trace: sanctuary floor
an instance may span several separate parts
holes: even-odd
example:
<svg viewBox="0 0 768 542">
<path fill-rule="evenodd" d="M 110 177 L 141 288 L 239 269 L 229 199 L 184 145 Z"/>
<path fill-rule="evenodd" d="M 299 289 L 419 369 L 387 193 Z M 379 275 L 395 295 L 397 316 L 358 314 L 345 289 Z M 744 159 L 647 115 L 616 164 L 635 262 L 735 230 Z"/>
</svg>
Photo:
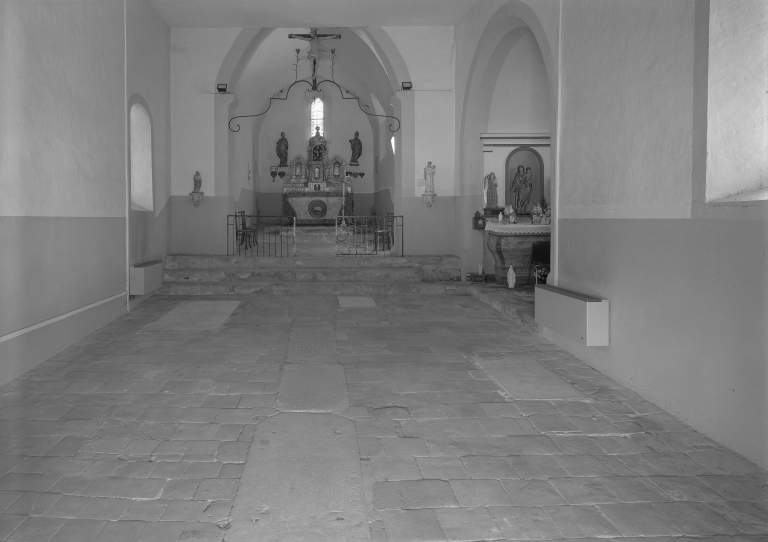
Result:
<svg viewBox="0 0 768 542">
<path fill-rule="evenodd" d="M 361 297 L 251 295 L 195 298 L 156 296 L 30 372 L 0 388 L 0 539 L 19 541 L 212 541 L 396 542 L 506 540 L 599 540 L 740 542 L 768 540 L 768 476 L 756 466 L 692 430 L 652 404 L 470 296 Z"/>
</svg>

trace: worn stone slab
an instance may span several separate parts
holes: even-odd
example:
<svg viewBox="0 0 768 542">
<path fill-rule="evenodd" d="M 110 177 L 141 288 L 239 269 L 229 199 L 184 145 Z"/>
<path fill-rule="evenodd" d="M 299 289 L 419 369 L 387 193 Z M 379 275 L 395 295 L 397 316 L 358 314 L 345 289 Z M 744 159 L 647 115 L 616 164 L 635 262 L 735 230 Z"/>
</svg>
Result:
<svg viewBox="0 0 768 542">
<path fill-rule="evenodd" d="M 586 395 L 581 392 L 555 373 L 545 367 L 537 361 L 531 358 L 516 358 L 486 359 L 476 358 L 476 362 L 480 365 L 516 400 L 535 399 L 543 400 L 560 399 L 587 399 Z"/>
<path fill-rule="evenodd" d="M 289 335 L 285 363 L 320 364 L 338 364 L 337 344 L 333 327 L 305 327 L 292 330 Z"/>
<path fill-rule="evenodd" d="M 376 302 L 372 297 L 360 296 L 338 296 L 339 306 L 342 308 L 376 308 L 377 306 Z"/>
<path fill-rule="evenodd" d="M 281 378 L 276 400 L 276 408 L 281 411 L 302 412 L 323 412 L 340 411 L 349 408 L 349 402 L 346 389 L 346 380 L 343 366 L 339 365 L 306 364 L 296 365 L 285 364 Z"/>
<path fill-rule="evenodd" d="M 359 457 L 354 422 L 340 416 L 327 414 L 282 413 L 260 422 L 257 426 L 231 514 L 231 528 L 226 531 L 226 542 L 363 542 L 371 540 L 365 509 Z"/>
<path fill-rule="evenodd" d="M 219 329 L 239 305 L 240 301 L 184 301 L 167 313 L 155 321 L 148 324 L 143 328 L 143 332 L 175 332 L 214 331 Z"/>
</svg>

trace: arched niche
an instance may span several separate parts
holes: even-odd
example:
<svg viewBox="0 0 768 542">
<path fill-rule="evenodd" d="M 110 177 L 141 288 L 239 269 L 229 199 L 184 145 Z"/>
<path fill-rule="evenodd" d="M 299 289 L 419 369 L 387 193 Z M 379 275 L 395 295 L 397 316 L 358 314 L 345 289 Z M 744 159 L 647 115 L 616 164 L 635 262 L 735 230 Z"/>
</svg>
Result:
<svg viewBox="0 0 768 542">
<path fill-rule="evenodd" d="M 134 94 L 129 101 L 129 171 L 131 211 L 154 211 L 153 138 L 152 120 L 147 102 L 139 94 Z"/>
<path fill-rule="evenodd" d="M 527 208 L 527 214 L 530 213 L 530 209 L 537 203 L 545 204 L 546 200 L 544 188 L 545 163 L 540 153 L 533 148 L 528 146 L 520 146 L 509 153 L 505 162 L 505 187 L 506 201 L 509 203 L 514 203 L 512 189 L 512 184 L 517 170 L 521 165 L 524 169 L 531 166 L 533 175 L 533 181 L 532 190 Z"/>
</svg>

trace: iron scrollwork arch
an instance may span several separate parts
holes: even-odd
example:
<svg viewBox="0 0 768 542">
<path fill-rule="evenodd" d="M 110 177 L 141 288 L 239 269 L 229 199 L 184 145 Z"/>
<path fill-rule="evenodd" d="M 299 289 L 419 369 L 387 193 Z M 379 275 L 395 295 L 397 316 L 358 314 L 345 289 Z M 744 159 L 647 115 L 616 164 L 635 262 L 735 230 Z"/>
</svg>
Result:
<svg viewBox="0 0 768 542">
<path fill-rule="evenodd" d="M 305 92 L 323 92 L 319 87 L 324 83 L 330 83 L 334 85 L 339 89 L 342 99 L 347 100 L 356 100 L 359 108 L 363 113 L 369 116 L 375 117 L 392 119 L 397 122 L 396 129 L 391 122 L 388 127 L 391 134 L 399 131 L 401 124 L 400 119 L 394 116 L 388 115 L 382 115 L 371 113 L 365 110 L 360 102 L 360 98 L 350 91 L 342 87 L 332 79 L 314 80 L 301 79 L 292 83 L 284 93 L 282 89 L 270 98 L 267 108 L 259 114 L 234 116 L 230 119 L 228 125 L 231 132 L 239 132 L 241 128 L 239 123 L 235 124 L 236 130 L 231 123 L 238 118 L 252 118 L 265 115 L 270 109 L 273 102 L 279 100 L 283 101 L 287 100 L 289 93 L 294 86 L 300 83 L 304 83 L 310 86 Z M 366 104 L 365 108 L 370 108 Z"/>
</svg>

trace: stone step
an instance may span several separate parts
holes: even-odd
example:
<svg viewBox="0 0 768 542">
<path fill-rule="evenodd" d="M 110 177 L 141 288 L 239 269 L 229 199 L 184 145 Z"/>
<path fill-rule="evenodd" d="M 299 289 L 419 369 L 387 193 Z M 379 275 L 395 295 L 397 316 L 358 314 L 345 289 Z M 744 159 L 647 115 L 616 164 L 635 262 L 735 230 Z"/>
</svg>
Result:
<svg viewBox="0 0 768 542">
<path fill-rule="evenodd" d="M 292 294 L 317 295 L 415 295 L 419 294 L 428 295 L 472 295 L 469 287 L 463 283 L 448 281 L 442 282 L 420 283 L 416 282 L 382 283 L 348 282 L 286 282 L 282 283 L 256 282 L 210 282 L 166 283 L 157 292 L 158 294 L 173 295 L 212 295 L 235 294 L 277 294 L 281 295 Z"/>
<path fill-rule="evenodd" d="M 173 270 L 212 269 L 268 269 L 339 268 L 376 268 L 380 269 L 401 268 L 422 268 L 422 279 L 426 282 L 451 280 L 452 281 L 461 281 L 461 261 L 459 257 L 451 255 L 439 256 L 374 257 L 347 257 L 343 256 L 278 258 L 251 257 L 214 255 L 170 255 L 166 257 L 165 266 L 166 272 Z"/>
<path fill-rule="evenodd" d="M 407 267 L 326 267 L 318 268 L 314 267 L 276 268 L 230 268 L 166 270 L 164 274 L 164 283 L 224 282 L 240 283 L 245 282 L 381 282 L 389 283 L 402 282 L 422 282 L 423 274 L 422 268 L 417 266 Z"/>
</svg>

